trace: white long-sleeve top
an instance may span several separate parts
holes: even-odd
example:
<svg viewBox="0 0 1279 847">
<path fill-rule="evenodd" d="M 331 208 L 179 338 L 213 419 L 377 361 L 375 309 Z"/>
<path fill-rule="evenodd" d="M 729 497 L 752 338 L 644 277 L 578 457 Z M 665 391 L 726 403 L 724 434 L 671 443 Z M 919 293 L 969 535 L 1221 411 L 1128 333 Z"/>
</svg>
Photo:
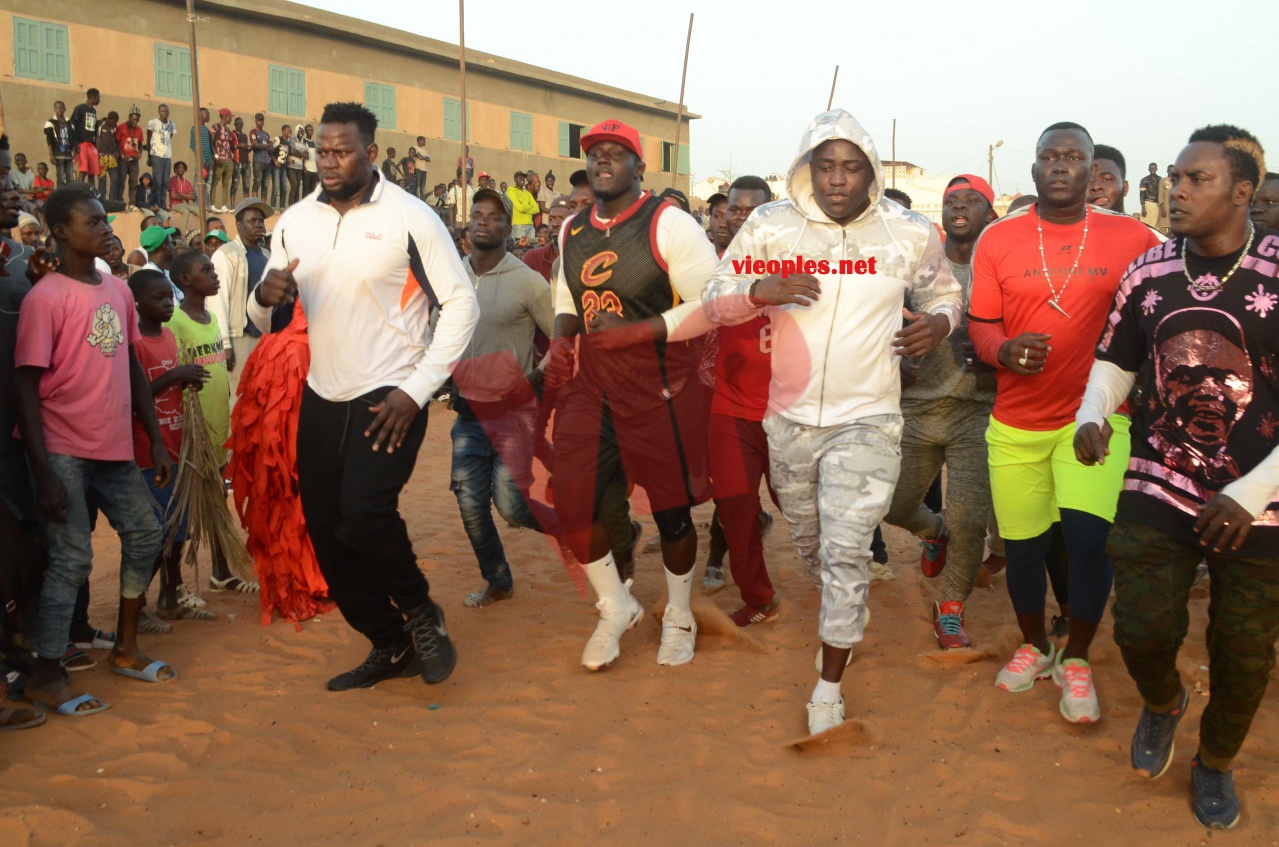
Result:
<svg viewBox="0 0 1279 847">
<path fill-rule="evenodd" d="M 295 259 L 300 263 L 293 273 L 309 326 L 311 361 L 308 384 L 322 398 L 337 402 L 354 399 L 382 386 L 396 385 L 422 407 L 446 380 L 468 345 L 480 313 L 476 297 L 444 224 L 425 204 L 375 174 L 373 184 L 362 203 L 341 216 L 330 203 L 324 189 L 289 208 L 276 224 L 268 270 L 282 269 Z M 270 309 L 249 296 L 249 316 L 263 333 L 270 330 Z M 432 334 L 430 312 L 438 304 L 441 314 Z"/>
</svg>

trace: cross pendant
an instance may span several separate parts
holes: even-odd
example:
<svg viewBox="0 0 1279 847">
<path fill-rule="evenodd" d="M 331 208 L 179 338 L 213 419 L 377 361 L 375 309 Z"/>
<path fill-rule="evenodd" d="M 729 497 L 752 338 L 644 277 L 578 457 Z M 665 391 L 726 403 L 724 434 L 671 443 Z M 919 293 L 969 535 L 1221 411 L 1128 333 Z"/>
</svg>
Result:
<svg viewBox="0 0 1279 847">
<path fill-rule="evenodd" d="M 1057 300 L 1049 298 L 1048 303 L 1049 305 L 1068 319 L 1072 318 L 1059 304 Z"/>
</svg>

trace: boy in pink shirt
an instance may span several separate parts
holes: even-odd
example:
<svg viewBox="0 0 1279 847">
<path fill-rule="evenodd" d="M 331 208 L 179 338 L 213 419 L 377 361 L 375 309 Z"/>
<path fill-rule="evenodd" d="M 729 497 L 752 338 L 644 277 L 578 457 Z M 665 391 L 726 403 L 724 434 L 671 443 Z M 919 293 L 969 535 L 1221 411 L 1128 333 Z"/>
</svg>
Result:
<svg viewBox="0 0 1279 847">
<path fill-rule="evenodd" d="M 94 260 L 110 252 L 112 233 L 102 206 L 83 183 L 54 191 L 45 205 L 46 222 L 61 249 L 57 271 L 44 276 L 21 303 L 15 356 L 18 426 L 35 483 L 48 557 L 34 638 L 37 655 L 25 695 L 44 709 L 68 716 L 85 716 L 110 707 L 98 698 L 72 691 L 59 661 L 67 646 L 77 591 L 92 569 L 92 548 L 86 495 L 94 494 L 120 538 L 122 549 L 118 635 L 108 663 L 113 673 L 156 683 L 176 676 L 165 662 L 153 661 L 139 650 L 136 639 L 138 617 L 160 548 L 160 530 L 144 480 L 133 459 L 132 418 L 135 412 L 147 431 L 158 486 L 169 486 L 173 468 L 157 421 L 148 382 L 130 346 L 139 336 L 132 294 L 122 280 L 94 269 Z"/>
</svg>

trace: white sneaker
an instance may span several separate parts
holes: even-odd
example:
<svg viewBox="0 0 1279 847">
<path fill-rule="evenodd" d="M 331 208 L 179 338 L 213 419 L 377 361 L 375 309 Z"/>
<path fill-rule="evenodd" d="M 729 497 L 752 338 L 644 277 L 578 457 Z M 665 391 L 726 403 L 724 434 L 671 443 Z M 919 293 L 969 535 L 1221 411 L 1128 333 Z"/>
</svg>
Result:
<svg viewBox="0 0 1279 847">
<path fill-rule="evenodd" d="M 693 660 L 697 628 L 695 620 L 691 613 L 681 611 L 668 603 L 663 614 L 661 641 L 657 661 L 658 665 L 673 666 L 685 664 Z"/>
<path fill-rule="evenodd" d="M 642 619 L 644 614 L 643 607 L 629 592 L 632 580 L 627 580 L 625 584 L 627 590 L 626 599 L 623 603 L 617 603 L 608 598 L 601 598 L 595 606 L 600 612 L 600 619 L 594 632 L 586 645 L 582 658 L 582 663 L 588 670 L 595 671 L 611 663 L 620 655 L 620 638 L 623 633 L 632 628 Z"/>
<path fill-rule="evenodd" d="M 1099 721 L 1101 713 L 1089 662 L 1079 659 L 1069 659 L 1061 662 L 1054 667 L 1052 675 L 1054 681 L 1062 690 L 1060 705 L 1060 712 L 1067 721 L 1077 724 L 1092 723 Z"/>
<path fill-rule="evenodd" d="M 833 703 L 825 702 L 808 702 L 807 707 L 809 734 L 814 735 L 833 729 L 843 723 L 845 714 L 842 698 L 837 702 Z"/>
<path fill-rule="evenodd" d="M 1052 677 L 1057 648 L 1050 643 L 1050 651 L 1045 655 L 1031 644 L 1022 644 L 1008 663 L 998 672 L 995 683 L 997 687 L 1010 692 L 1022 692 L 1030 690 L 1036 680 Z"/>
</svg>

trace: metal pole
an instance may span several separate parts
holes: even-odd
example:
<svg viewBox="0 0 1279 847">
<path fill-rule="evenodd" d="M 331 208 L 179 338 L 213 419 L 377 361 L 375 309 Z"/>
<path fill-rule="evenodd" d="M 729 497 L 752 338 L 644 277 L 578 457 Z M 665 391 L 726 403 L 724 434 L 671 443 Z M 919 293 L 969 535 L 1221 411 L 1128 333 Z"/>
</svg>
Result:
<svg viewBox="0 0 1279 847">
<path fill-rule="evenodd" d="M 461 208 L 455 210 L 458 220 L 454 225 L 463 225 L 467 222 L 469 211 L 466 207 L 468 166 L 467 147 L 468 125 L 467 116 L 465 39 L 464 0 L 459 0 L 459 37 L 460 59 L 461 137 L 461 174 L 459 178 L 458 200 Z"/>
<path fill-rule="evenodd" d="M 684 108 L 685 85 L 691 40 L 691 36 L 693 28 L 694 14 L 690 12 L 689 26 L 686 41 L 686 47 L 681 78 L 681 84 L 675 133 L 674 160 L 672 168 L 672 187 L 676 187 L 677 183 L 678 173 L 680 146 Z"/>
<path fill-rule="evenodd" d="M 892 158 L 893 162 L 891 178 L 892 182 L 892 187 L 895 188 L 896 174 L 898 169 L 896 157 L 896 120 L 894 117 L 892 125 Z"/>
<path fill-rule="evenodd" d="M 203 135 L 199 121 L 200 103 L 196 33 L 195 24 L 196 20 L 194 0 L 186 0 L 187 16 L 189 27 L 189 54 L 191 69 L 191 75 L 193 114 L 193 129 L 195 156 L 195 173 L 198 179 L 197 198 L 199 213 L 200 243 L 202 248 L 204 238 L 207 234 L 206 226 L 208 197 L 203 176 Z"/>
<path fill-rule="evenodd" d="M 834 73 L 830 95 L 828 99 L 828 104 L 827 111 L 831 110 L 833 106 L 833 99 L 836 88 L 837 79 L 838 79 L 839 66 L 837 64 Z"/>
<path fill-rule="evenodd" d="M 993 154 L 994 144 L 988 146 L 988 181 L 993 187 Z"/>
</svg>

